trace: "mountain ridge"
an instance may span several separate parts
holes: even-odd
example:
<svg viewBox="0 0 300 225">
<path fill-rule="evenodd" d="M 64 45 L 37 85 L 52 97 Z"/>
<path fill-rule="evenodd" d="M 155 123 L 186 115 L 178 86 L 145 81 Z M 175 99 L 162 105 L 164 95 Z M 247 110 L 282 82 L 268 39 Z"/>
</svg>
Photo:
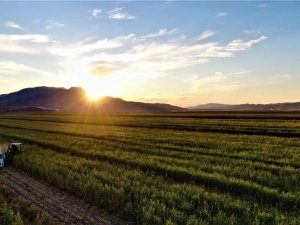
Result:
<svg viewBox="0 0 300 225">
<path fill-rule="evenodd" d="M 85 90 L 79 87 L 72 87 L 68 89 L 61 87 L 51 87 L 42 86 L 26 88 L 15 92 L 0 95 L 0 113 L 20 113 L 24 112 L 37 113 L 82 112 L 146 112 L 171 112 L 204 111 L 300 111 L 300 102 L 273 103 L 269 104 L 228 104 L 214 103 L 202 104 L 185 108 L 163 103 L 149 103 L 130 101 L 126 101 L 120 98 L 116 98 L 108 96 L 104 96 L 98 100 L 90 101 L 86 96 Z"/>
<path fill-rule="evenodd" d="M 95 101 L 89 101 L 83 88 L 77 87 L 72 87 L 68 89 L 59 87 L 50 87 L 42 86 L 40 87 L 26 88 L 12 93 L 0 95 L 0 112 L 175 112 L 184 111 L 185 109 L 180 107 L 161 103 L 147 103 L 130 101 L 126 101 L 120 98 L 115 98 L 107 96 Z"/>
<path fill-rule="evenodd" d="M 283 102 L 285 103 L 280 103 L 260 104 L 248 104 L 250 103 L 242 104 L 230 104 L 212 103 L 196 105 L 196 106 L 187 107 L 188 110 L 195 111 L 209 111 L 207 110 L 216 111 L 300 111 L 300 102 Z"/>
</svg>

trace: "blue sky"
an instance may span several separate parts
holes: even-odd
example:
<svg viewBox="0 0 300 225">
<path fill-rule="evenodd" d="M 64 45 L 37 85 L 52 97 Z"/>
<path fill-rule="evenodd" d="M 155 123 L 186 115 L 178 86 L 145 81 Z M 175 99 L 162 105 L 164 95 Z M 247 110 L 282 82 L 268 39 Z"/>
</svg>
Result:
<svg viewBox="0 0 300 225">
<path fill-rule="evenodd" d="M 32 86 L 54 86 L 63 87 L 80 86 L 86 89 L 90 97 L 109 95 L 121 97 L 127 100 L 134 100 L 150 102 L 163 102 L 186 106 L 209 102 L 232 103 L 260 103 L 300 101 L 300 77 L 299 73 L 300 51 L 300 2 L 194 2 L 172 1 L 131 1 L 115 2 L 111 1 L 71 2 L 34 2 L 9 2 L 0 2 L 0 86 L 1 94 Z"/>
</svg>

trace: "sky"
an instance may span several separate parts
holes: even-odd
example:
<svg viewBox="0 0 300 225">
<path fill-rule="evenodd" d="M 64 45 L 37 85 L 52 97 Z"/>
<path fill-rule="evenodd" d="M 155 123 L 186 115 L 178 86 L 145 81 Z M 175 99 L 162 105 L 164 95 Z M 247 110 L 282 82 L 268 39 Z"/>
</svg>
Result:
<svg viewBox="0 0 300 225">
<path fill-rule="evenodd" d="M 208 103 L 225 103 L 229 104 L 291 102 L 300 101 L 300 2 L 258 1 L 227 2 L 223 1 L 92 1 L 76 2 L 65 1 L 21 1 L 0 1 L 0 94 L 12 92 L 28 87 L 42 86 L 65 87 L 79 86 L 85 88 L 91 98 L 108 95 L 132 101 L 157 102 L 169 103 L 181 106 L 189 106 Z"/>
</svg>

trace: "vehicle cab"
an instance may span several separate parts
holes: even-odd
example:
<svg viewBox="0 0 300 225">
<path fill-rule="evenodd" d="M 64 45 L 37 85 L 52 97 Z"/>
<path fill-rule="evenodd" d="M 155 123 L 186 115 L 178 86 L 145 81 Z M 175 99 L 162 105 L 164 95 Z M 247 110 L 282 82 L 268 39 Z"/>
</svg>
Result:
<svg viewBox="0 0 300 225">
<path fill-rule="evenodd" d="M 22 143 L 11 143 L 9 147 L 8 148 L 8 152 L 11 154 L 19 154 L 23 152 L 22 145 Z"/>
<path fill-rule="evenodd" d="M 3 154 L 0 150 L 0 169 L 3 169 L 4 165 L 4 156 L 5 158 L 4 152 Z"/>
</svg>

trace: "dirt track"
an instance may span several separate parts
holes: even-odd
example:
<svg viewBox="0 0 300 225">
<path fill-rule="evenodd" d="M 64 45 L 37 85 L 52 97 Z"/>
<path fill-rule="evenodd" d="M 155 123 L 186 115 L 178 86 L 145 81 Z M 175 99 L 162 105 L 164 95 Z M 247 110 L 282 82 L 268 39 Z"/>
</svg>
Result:
<svg viewBox="0 0 300 225">
<path fill-rule="evenodd" d="M 18 193 L 24 197 L 31 202 L 35 203 L 39 207 L 47 212 L 55 218 L 62 224 L 68 224 L 66 225 L 77 224 L 86 224 L 84 225 L 91 224 L 103 225 L 112 224 L 128 224 L 96 208 L 91 206 L 77 198 L 61 191 L 54 187 L 50 186 L 45 183 L 33 178 L 21 171 L 12 167 L 5 167 L 3 171 L 0 171 L 0 180 L 5 183 Z"/>
</svg>

